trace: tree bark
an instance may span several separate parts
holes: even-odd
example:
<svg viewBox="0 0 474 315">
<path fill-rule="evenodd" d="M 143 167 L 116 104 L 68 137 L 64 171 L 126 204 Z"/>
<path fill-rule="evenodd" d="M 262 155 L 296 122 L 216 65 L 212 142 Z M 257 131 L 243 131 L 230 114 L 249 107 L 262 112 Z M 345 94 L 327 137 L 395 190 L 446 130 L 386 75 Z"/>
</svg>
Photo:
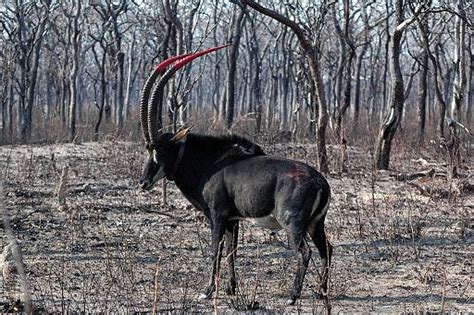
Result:
<svg viewBox="0 0 474 315">
<path fill-rule="evenodd" d="M 22 0 L 15 3 L 15 17 L 18 29 L 17 30 L 18 50 L 17 61 L 20 67 L 20 77 L 18 81 L 18 87 L 19 101 L 18 114 L 20 141 L 25 144 L 31 138 L 33 109 L 35 98 L 35 94 L 38 75 L 38 70 L 43 38 L 49 11 L 49 6 L 48 4 L 43 7 L 35 7 L 38 17 L 38 24 L 34 25 L 31 21 L 27 20 L 27 10 L 26 5 Z"/>
<path fill-rule="evenodd" d="M 465 44 L 466 24 L 463 18 L 465 16 L 464 11 L 464 0 L 458 0 L 458 4 L 456 20 L 455 44 L 454 61 L 454 70 L 453 93 L 450 114 L 450 119 L 448 119 L 448 123 L 450 135 L 450 139 L 448 147 L 450 158 L 450 170 L 449 174 L 451 178 L 457 176 L 461 161 L 461 154 L 459 132 L 460 121 L 462 117 L 462 108 L 464 104 L 467 79 L 466 74 L 466 63 Z"/>
<path fill-rule="evenodd" d="M 354 102 L 354 112 L 353 117 L 352 134 L 357 135 L 359 124 L 359 120 L 361 97 L 361 82 L 362 68 L 364 57 L 369 47 L 369 34 L 370 32 L 369 27 L 369 23 L 366 10 L 366 2 L 364 1 L 362 5 L 361 11 L 361 15 L 364 23 L 364 33 L 362 49 L 357 58 L 356 72 L 355 75 L 356 83 L 355 81 Z"/>
<path fill-rule="evenodd" d="M 420 5 L 412 18 L 403 20 L 403 0 L 396 0 L 395 4 L 396 8 L 396 25 L 390 43 L 390 54 L 391 78 L 392 92 L 389 112 L 380 128 L 377 139 L 375 160 L 377 169 L 388 169 L 389 165 L 392 142 L 401 120 L 405 98 L 404 91 L 404 83 L 400 65 L 401 43 L 403 33 L 406 29 L 414 20 L 416 16 L 422 10 Z"/>
<path fill-rule="evenodd" d="M 165 10 L 167 19 L 170 21 L 172 27 L 170 36 L 169 40 L 170 44 L 169 47 L 172 52 L 172 54 L 179 55 L 184 53 L 184 31 L 183 26 L 181 21 L 178 17 L 178 1 L 169 2 L 169 0 L 165 0 Z M 179 111 L 180 104 L 177 86 L 177 80 L 174 76 L 170 81 L 168 88 L 168 98 L 169 100 L 168 115 L 173 127 L 173 132 L 176 132 L 178 128 L 177 126 Z"/>
<path fill-rule="evenodd" d="M 254 64 L 252 74 L 253 74 L 252 85 L 251 89 L 253 93 L 252 100 L 253 98 L 253 104 L 251 104 L 255 111 L 256 132 L 258 133 L 261 131 L 262 123 L 262 98 L 260 76 L 262 64 L 260 57 L 258 40 L 257 39 L 255 27 L 253 25 L 253 21 L 251 21 L 252 25 L 252 40 L 250 44 L 249 51 L 250 57 Z"/>
<path fill-rule="evenodd" d="M 456 24 L 455 41 L 454 64 L 454 71 L 453 94 L 450 112 L 451 118 L 459 122 L 462 116 L 461 111 L 465 98 L 465 92 L 467 80 L 466 73 L 466 63 L 465 44 L 466 25 L 461 16 L 464 16 L 463 7 L 463 0 L 458 0 L 458 14 Z"/>
<path fill-rule="evenodd" d="M 336 125 L 335 129 L 337 138 L 341 144 L 345 141 L 343 135 L 343 120 L 346 111 L 350 105 L 352 82 L 351 72 L 352 64 L 355 54 L 355 47 L 350 39 L 349 30 L 349 21 L 350 17 L 349 12 L 349 0 L 344 0 L 344 32 L 337 21 L 335 6 L 333 9 L 333 20 L 339 40 L 341 51 L 339 66 L 339 89 L 343 91 L 342 96 L 337 94 L 337 105 L 335 111 L 335 115 Z"/>
<path fill-rule="evenodd" d="M 235 81 L 240 42 L 243 26 L 245 14 L 244 8 L 240 8 L 240 11 L 234 23 L 232 33 L 232 46 L 228 56 L 229 69 L 227 74 L 226 89 L 226 115 L 225 124 L 227 128 L 231 128 L 234 120 L 235 110 Z"/>
<path fill-rule="evenodd" d="M 78 80 L 78 72 L 80 53 L 80 35 L 79 20 L 81 12 L 82 5 L 81 4 L 81 0 L 79 0 L 73 4 L 73 8 L 75 5 L 75 14 L 71 17 L 73 26 L 71 30 L 72 33 L 70 37 L 73 57 L 72 55 L 72 66 L 69 78 L 70 84 L 69 122 L 69 141 L 72 142 L 76 139 L 76 126 L 78 94 L 77 82 Z"/>
<path fill-rule="evenodd" d="M 468 99 L 466 111 L 466 126 L 471 126 L 472 120 L 472 112 L 474 100 L 474 51 L 472 50 L 471 49 L 470 56 L 470 68 L 469 73 L 470 71 L 469 80 L 468 96 L 467 99 Z M 473 37 L 469 35 L 468 39 L 469 43 L 468 42 L 468 47 L 472 47 L 473 43 Z"/>
<path fill-rule="evenodd" d="M 419 76 L 418 87 L 418 98 L 417 102 L 418 104 L 417 108 L 418 118 L 418 143 L 421 147 L 424 143 L 425 134 L 426 116 L 427 92 L 427 82 L 429 62 L 429 53 L 427 47 L 423 47 L 421 55 L 421 71 Z M 426 20 L 419 23 L 419 28 L 422 34 L 428 34 L 428 25 Z"/>
</svg>

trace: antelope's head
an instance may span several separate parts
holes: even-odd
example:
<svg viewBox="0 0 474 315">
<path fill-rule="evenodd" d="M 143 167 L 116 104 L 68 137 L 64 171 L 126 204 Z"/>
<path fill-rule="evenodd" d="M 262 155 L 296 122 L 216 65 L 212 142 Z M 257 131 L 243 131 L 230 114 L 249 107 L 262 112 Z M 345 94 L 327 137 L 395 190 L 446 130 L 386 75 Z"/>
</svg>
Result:
<svg viewBox="0 0 474 315">
<path fill-rule="evenodd" d="M 147 190 L 151 189 L 157 181 L 165 177 L 172 179 L 184 151 L 184 144 L 190 128 L 186 128 L 174 134 L 170 133 L 161 133 L 161 129 L 158 125 L 158 108 L 162 108 L 164 89 L 165 85 L 178 70 L 193 60 L 204 55 L 223 48 L 230 45 L 224 45 L 205 50 L 192 54 L 186 54 L 172 57 L 160 63 L 148 78 L 142 90 L 140 106 L 141 126 L 146 148 L 148 152 L 148 157 L 145 163 L 140 181 L 140 185 L 142 189 Z M 159 77 L 161 78 L 156 82 Z"/>
</svg>

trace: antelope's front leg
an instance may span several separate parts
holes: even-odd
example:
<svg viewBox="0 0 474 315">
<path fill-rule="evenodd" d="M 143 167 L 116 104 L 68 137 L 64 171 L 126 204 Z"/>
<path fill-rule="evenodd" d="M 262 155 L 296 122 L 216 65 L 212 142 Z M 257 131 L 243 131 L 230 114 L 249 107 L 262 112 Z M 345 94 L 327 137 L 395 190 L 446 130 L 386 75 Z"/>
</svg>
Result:
<svg viewBox="0 0 474 315">
<path fill-rule="evenodd" d="M 220 261 L 222 256 L 223 242 L 223 238 L 225 231 L 225 224 L 224 220 L 213 220 L 211 233 L 212 237 L 211 247 L 212 261 L 212 270 L 210 280 L 206 290 L 199 297 L 200 300 L 207 299 L 211 298 L 212 294 L 215 290 L 216 286 L 216 278 L 220 269 Z"/>
</svg>

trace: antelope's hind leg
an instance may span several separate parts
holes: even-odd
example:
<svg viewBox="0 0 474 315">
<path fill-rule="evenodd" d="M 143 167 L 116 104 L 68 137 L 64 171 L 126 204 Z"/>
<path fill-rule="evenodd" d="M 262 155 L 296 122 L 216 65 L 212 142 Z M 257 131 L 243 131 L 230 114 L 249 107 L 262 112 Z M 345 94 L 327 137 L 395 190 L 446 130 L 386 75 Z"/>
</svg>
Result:
<svg viewBox="0 0 474 315">
<path fill-rule="evenodd" d="M 321 260 L 321 276 L 320 295 L 320 299 L 326 299 L 328 294 L 328 286 L 329 268 L 333 249 L 331 244 L 327 240 L 324 228 L 324 218 L 318 222 L 310 224 L 308 231 L 311 237 L 319 252 Z"/>
<path fill-rule="evenodd" d="M 292 290 L 289 298 L 287 301 L 287 305 L 294 305 L 297 299 L 300 298 L 303 285 L 304 279 L 308 265 L 311 255 L 311 250 L 304 238 L 304 234 L 303 236 L 300 231 L 295 233 L 296 229 L 290 229 L 288 233 L 291 245 L 297 250 L 297 254 L 298 264 L 294 282 Z"/>
</svg>

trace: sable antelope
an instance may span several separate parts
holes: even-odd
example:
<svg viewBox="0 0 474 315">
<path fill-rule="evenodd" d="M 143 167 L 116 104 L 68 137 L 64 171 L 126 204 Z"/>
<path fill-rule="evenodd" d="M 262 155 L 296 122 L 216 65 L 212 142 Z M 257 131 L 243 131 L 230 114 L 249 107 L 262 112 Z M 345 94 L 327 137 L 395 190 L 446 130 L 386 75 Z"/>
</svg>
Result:
<svg viewBox="0 0 474 315">
<path fill-rule="evenodd" d="M 266 155 L 258 145 L 238 136 L 215 137 L 191 134 L 188 127 L 174 134 L 168 133 L 160 134 L 157 125 L 157 107 L 162 105 L 164 86 L 176 71 L 195 58 L 227 46 L 221 46 L 192 54 L 173 57 L 161 63 L 149 77 L 142 91 L 141 106 L 141 116 L 142 128 L 149 156 L 145 164 L 140 182 L 142 189 L 149 191 L 158 180 L 165 178 L 173 180 L 184 195 L 195 207 L 206 215 L 210 222 L 212 241 L 211 248 L 213 261 L 210 281 L 201 298 L 210 298 L 215 289 L 215 283 L 224 242 L 226 246 L 230 278 L 227 290 L 228 294 L 235 294 L 236 284 L 234 268 L 240 220 L 247 219 L 259 225 L 273 229 L 284 229 L 288 235 L 292 247 L 297 250 L 298 264 L 293 286 L 288 302 L 291 306 L 300 296 L 304 278 L 311 254 L 311 250 L 305 239 L 308 233 L 314 242 L 320 254 L 322 265 L 321 297 L 327 298 L 328 269 L 331 257 L 332 247 L 327 241 L 324 226 L 325 217 L 330 201 L 330 186 L 324 177 L 312 167 L 302 162 Z M 161 74 L 159 81 L 155 82 Z"/>
</svg>

